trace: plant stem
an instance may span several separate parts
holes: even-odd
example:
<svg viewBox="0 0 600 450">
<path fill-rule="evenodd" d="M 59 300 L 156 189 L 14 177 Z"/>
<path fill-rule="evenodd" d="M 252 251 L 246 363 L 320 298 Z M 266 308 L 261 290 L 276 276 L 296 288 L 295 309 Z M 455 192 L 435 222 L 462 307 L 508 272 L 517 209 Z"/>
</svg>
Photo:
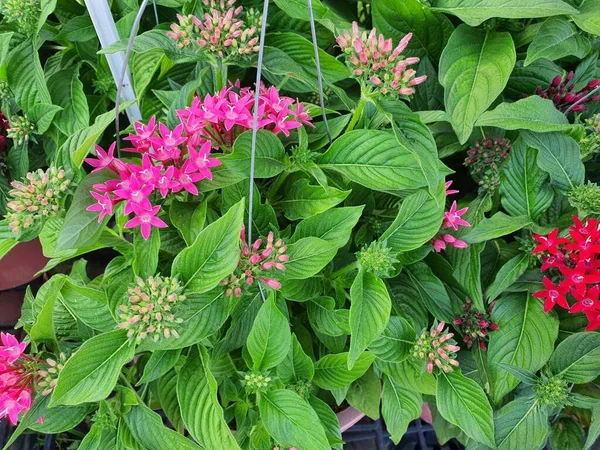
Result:
<svg viewBox="0 0 600 450">
<path fill-rule="evenodd" d="M 227 72 L 228 72 L 226 63 L 225 66 L 222 61 L 218 59 L 216 66 L 213 65 L 213 73 L 215 92 L 218 93 L 227 83 Z"/>
<path fill-rule="evenodd" d="M 357 268 L 358 268 L 358 262 L 356 261 L 332 273 L 329 277 L 329 278 L 334 279 L 339 277 Z"/>
<path fill-rule="evenodd" d="M 352 131 L 360 119 L 366 103 L 365 98 L 361 95 L 360 101 L 354 111 L 353 115 L 349 124 L 346 130 L 346 132 Z"/>
</svg>

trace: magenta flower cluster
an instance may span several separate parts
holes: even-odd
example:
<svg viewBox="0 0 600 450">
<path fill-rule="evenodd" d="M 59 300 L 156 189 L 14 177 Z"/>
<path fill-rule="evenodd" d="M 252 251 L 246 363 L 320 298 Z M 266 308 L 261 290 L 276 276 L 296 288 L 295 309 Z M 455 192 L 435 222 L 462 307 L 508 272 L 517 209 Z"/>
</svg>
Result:
<svg viewBox="0 0 600 450">
<path fill-rule="evenodd" d="M 20 412 L 27 412 L 31 406 L 31 395 L 33 391 L 32 385 L 35 378 L 35 370 L 32 370 L 33 360 L 24 354 L 27 343 L 18 341 L 13 335 L 6 333 L 1 333 L 0 337 L 2 344 L 0 347 L 0 420 L 7 417 L 12 424 L 16 426 Z"/>
<path fill-rule="evenodd" d="M 468 227 L 471 225 L 461 217 L 468 211 L 468 208 L 457 209 L 457 204 L 455 200 L 452 204 L 450 209 L 444 213 L 444 219 L 440 230 L 433 240 L 433 247 L 436 252 L 440 252 L 446 249 L 446 245 L 449 244 L 457 248 L 467 248 L 467 243 L 455 237 L 448 231 L 443 231 L 451 228 L 456 232 L 460 226 Z M 448 181 L 446 184 L 446 195 L 450 195 L 458 193 L 458 190 L 449 189 L 453 181 Z"/>
<path fill-rule="evenodd" d="M 386 39 L 382 34 L 378 35 L 375 28 L 368 33 L 365 31 L 361 33 L 356 22 L 352 23 L 352 35 L 347 31 L 337 38 L 337 43 L 348 57 L 347 62 L 354 76 L 360 80 L 373 86 L 383 95 L 390 93 L 407 96 L 414 94 L 414 87 L 427 79 L 426 75 L 415 77 L 416 71 L 407 67 L 417 63 L 421 60 L 417 57 L 401 58 L 401 54 L 406 48 L 412 37 L 412 33 L 407 34 L 394 49 L 392 39 Z"/>
<path fill-rule="evenodd" d="M 232 86 L 213 96 L 207 94 L 203 100 L 196 96 L 191 106 L 176 112 L 181 122 L 172 130 L 152 117 L 146 126 L 138 122 L 134 123 L 135 133 L 125 138 L 134 146 L 123 150 L 142 154 L 141 164 L 126 162 L 114 156 L 115 143 L 107 151 L 96 145 L 96 157 L 85 160 L 96 172 L 105 169 L 113 171 L 119 177 L 94 186 L 91 194 L 97 202 L 88 207 L 88 211 L 99 212 L 98 221 L 113 214 L 117 204 L 124 203 L 124 213 L 135 215 L 125 224 L 125 228 L 140 227 L 142 236 L 147 240 L 153 227 L 162 228 L 168 226 L 158 215 L 161 208 L 153 203 L 152 197 L 164 199 L 170 193 L 185 191 L 193 195 L 198 195 L 197 182 L 204 179 L 212 180 L 212 169 L 222 163 L 211 155 L 211 149 L 230 150 L 236 137 L 242 132 L 252 127 L 252 109 L 254 94 L 251 89 Z M 295 102 L 292 98 L 280 96 L 276 88 L 260 87 L 258 128 L 289 135 L 289 131 L 305 124 L 310 125 L 311 118 L 303 110 L 303 104 Z"/>
<path fill-rule="evenodd" d="M 550 86 L 544 91 L 539 85 L 536 89 L 536 95 L 544 98 L 551 99 L 557 109 L 564 112 L 572 105 L 584 98 L 594 89 L 600 85 L 600 79 L 595 79 L 591 81 L 580 91 L 574 92 L 575 85 L 574 74 L 571 70 L 566 76 L 558 75 L 554 78 Z M 587 98 L 583 101 L 572 108 L 573 113 L 588 110 L 584 104 L 600 100 L 600 95 L 595 95 Z"/>
</svg>

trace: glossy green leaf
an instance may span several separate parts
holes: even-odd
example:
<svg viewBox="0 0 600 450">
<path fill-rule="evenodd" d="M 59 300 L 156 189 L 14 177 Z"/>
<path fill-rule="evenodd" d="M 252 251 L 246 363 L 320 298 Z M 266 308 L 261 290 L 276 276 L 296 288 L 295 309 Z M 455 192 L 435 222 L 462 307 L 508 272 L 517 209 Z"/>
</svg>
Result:
<svg viewBox="0 0 600 450">
<path fill-rule="evenodd" d="M 286 217 L 290 220 L 304 219 L 326 211 L 344 201 L 351 191 L 345 191 L 330 187 L 324 188 L 320 186 L 310 185 L 308 179 L 300 179 L 293 184 L 286 192 L 284 197 L 277 203 L 283 210 Z"/>
<path fill-rule="evenodd" d="M 334 208 L 308 218 L 300 222 L 297 226 L 290 242 L 292 243 L 306 237 L 316 237 L 331 243 L 337 247 L 342 247 L 347 243 L 350 238 L 352 230 L 361 216 L 364 206 L 356 206 L 352 207 L 342 207 Z"/>
<path fill-rule="evenodd" d="M 394 363 L 399 363 L 406 359 L 410 354 L 416 338 L 415 332 L 410 322 L 403 318 L 398 316 L 391 316 L 385 329 L 380 336 L 370 343 L 368 347 L 370 352 L 374 354 L 379 360 Z"/>
<path fill-rule="evenodd" d="M 580 384 L 589 382 L 595 379 L 600 373 L 600 333 L 595 333 L 580 332 L 571 335 L 560 343 L 552 355 L 548 364 L 548 367 L 553 374 L 558 376 L 568 382 Z"/>
<path fill-rule="evenodd" d="M 579 14 L 573 14 L 572 18 L 576 25 L 584 31 L 596 35 L 600 35 L 600 0 L 584 0 L 579 9 Z"/>
<path fill-rule="evenodd" d="M 468 243 L 472 244 L 476 243 L 480 243 L 510 234 L 523 228 L 531 224 L 533 222 L 529 217 L 523 216 L 510 217 L 502 212 L 498 212 L 491 217 L 483 219 L 480 223 L 471 228 L 462 238 Z"/>
<path fill-rule="evenodd" d="M 48 79 L 48 87 L 53 103 L 63 108 L 57 115 L 55 119 L 55 124 L 65 135 L 70 136 L 76 131 L 89 125 L 89 109 L 87 99 L 83 89 L 83 84 L 79 78 L 80 71 L 78 66 L 74 66 L 54 73 Z"/>
<path fill-rule="evenodd" d="M 296 335 L 294 333 L 292 336 L 291 346 L 287 355 L 277 367 L 277 376 L 286 384 L 294 383 L 303 379 L 311 380 L 314 375 L 314 364 L 311 358 L 304 351 Z"/>
<path fill-rule="evenodd" d="M 175 350 L 161 350 L 153 352 L 144 367 L 143 374 L 137 384 L 139 385 L 151 382 L 161 377 L 171 370 L 179 360 L 181 353 L 181 349 Z"/>
<path fill-rule="evenodd" d="M 368 352 L 364 352 L 356 361 L 352 369 L 348 369 L 348 353 L 342 353 L 326 355 L 317 361 L 315 365 L 315 374 L 313 380 L 316 385 L 324 389 L 332 390 L 347 387 L 354 381 L 362 376 L 371 365 L 376 356 Z"/>
<path fill-rule="evenodd" d="M 437 379 L 436 400 L 437 407 L 441 415 L 448 421 L 457 426 L 468 436 L 478 442 L 493 448 L 494 444 L 494 426 L 492 414 L 492 408 L 482 388 L 474 381 L 465 376 L 458 370 L 450 373 L 440 372 Z"/>
<path fill-rule="evenodd" d="M 134 236 L 133 249 L 134 258 L 132 264 L 133 272 L 140 278 L 145 279 L 156 274 L 159 259 L 160 241 L 160 234 L 158 229 L 154 229 L 147 240 L 143 238 L 140 232 L 135 232 Z"/>
<path fill-rule="evenodd" d="M 179 230 L 183 238 L 188 246 L 191 246 L 200 232 L 204 227 L 206 219 L 207 209 L 207 203 L 205 202 L 200 203 L 184 202 L 179 202 L 175 200 L 169 209 L 169 217 L 174 226 Z"/>
<path fill-rule="evenodd" d="M 172 270 L 173 274 L 177 274 L 186 285 L 187 292 L 203 293 L 218 285 L 220 281 L 233 272 L 238 263 L 239 255 L 239 238 L 243 221 L 244 203 L 241 201 L 234 206 L 221 218 L 210 224 L 200 232 L 194 244 L 180 252 L 173 262 Z"/>
<path fill-rule="evenodd" d="M 71 313 L 76 318 L 91 328 L 102 332 L 106 332 L 114 330 L 117 324 L 111 313 L 106 296 L 104 291 L 77 285 L 70 278 L 66 277 L 65 281 L 60 291 L 59 300 Z"/>
<path fill-rule="evenodd" d="M 546 20 L 541 27 L 533 41 L 529 46 L 527 52 L 527 56 L 524 62 L 525 66 L 538 59 L 542 58 L 550 60 L 555 60 L 572 55 L 581 58 L 585 57 L 591 50 L 591 43 L 584 35 L 579 33 L 578 29 L 570 22 L 566 18 L 558 17 L 553 17 Z"/>
<path fill-rule="evenodd" d="M 340 423 L 338 418 L 329 405 L 322 400 L 312 395 L 308 400 L 311 406 L 317 414 L 325 430 L 326 435 L 330 445 L 336 450 L 342 450 L 342 446 L 343 442 L 340 429 Z"/>
<path fill-rule="evenodd" d="M 345 309 L 336 309 L 336 305 L 335 300 L 331 297 L 317 297 L 310 300 L 307 304 L 307 310 L 310 326 L 319 333 L 335 337 L 350 334 L 349 316 L 350 316 L 349 310 Z"/>
<path fill-rule="evenodd" d="M 422 397 L 420 393 L 402 388 L 395 383 L 391 378 L 385 376 L 382 398 L 382 414 L 390 434 L 390 439 L 397 445 L 407 430 L 410 423 L 421 416 L 422 408 Z"/>
<path fill-rule="evenodd" d="M 431 270 L 425 263 L 421 262 L 409 265 L 405 268 L 411 282 L 416 289 L 418 294 L 418 299 L 431 313 L 434 317 L 440 321 L 451 322 L 454 317 L 450 298 L 442 282 L 433 274 Z"/>
<path fill-rule="evenodd" d="M 501 295 L 509 287 L 518 280 L 521 275 L 529 268 L 530 255 L 526 254 L 519 254 L 511 259 L 503 265 L 497 273 L 494 280 L 487 289 L 486 294 L 487 299 L 491 302 Z"/>
<path fill-rule="evenodd" d="M 474 124 L 498 96 L 505 87 L 516 60 L 515 48 L 510 34 L 503 32 L 494 32 L 475 29 L 463 24 L 454 31 L 441 57 L 439 74 L 441 83 L 445 89 L 445 100 L 446 110 L 451 117 L 453 127 L 461 144 L 466 142 L 471 134 Z"/>
<path fill-rule="evenodd" d="M 548 414 L 545 407 L 539 404 L 532 398 L 519 398 L 503 406 L 498 412 L 495 418 L 496 433 L 495 434 L 495 441 L 499 450 L 511 450 L 516 448 L 539 449 L 545 444 L 548 427 Z"/>
<path fill-rule="evenodd" d="M 256 140 L 255 167 L 255 178 L 271 178 L 281 173 L 286 167 L 284 161 L 285 151 L 283 145 L 277 136 L 270 131 L 262 130 L 258 130 Z M 251 159 L 251 145 L 252 131 L 246 131 L 236 138 L 233 148 L 233 152 L 222 159 L 229 167 L 245 176 L 249 174 Z"/>
<path fill-rule="evenodd" d="M 289 257 L 284 275 L 287 280 L 304 279 L 309 278 L 316 274 L 328 264 L 333 258 L 337 252 L 337 246 L 332 243 L 316 237 L 305 237 L 289 245 L 286 253 Z"/>
</svg>

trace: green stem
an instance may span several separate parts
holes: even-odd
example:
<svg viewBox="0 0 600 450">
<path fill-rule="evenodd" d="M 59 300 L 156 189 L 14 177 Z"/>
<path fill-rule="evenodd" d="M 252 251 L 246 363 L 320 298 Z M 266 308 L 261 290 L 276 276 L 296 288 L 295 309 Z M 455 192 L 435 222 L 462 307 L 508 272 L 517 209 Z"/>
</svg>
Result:
<svg viewBox="0 0 600 450">
<path fill-rule="evenodd" d="M 329 277 L 330 279 L 334 279 L 339 277 L 357 268 L 358 268 L 358 262 L 356 261 L 332 273 Z"/>
<path fill-rule="evenodd" d="M 346 130 L 346 132 L 352 131 L 360 119 L 366 103 L 365 99 L 362 95 L 357 106 L 354 111 L 353 115 L 349 124 Z"/>
<path fill-rule="evenodd" d="M 228 70 L 227 65 L 224 65 L 222 61 L 218 60 L 216 65 L 217 66 L 213 65 L 213 69 L 214 81 L 215 92 L 219 92 L 227 83 L 227 74 Z"/>
</svg>

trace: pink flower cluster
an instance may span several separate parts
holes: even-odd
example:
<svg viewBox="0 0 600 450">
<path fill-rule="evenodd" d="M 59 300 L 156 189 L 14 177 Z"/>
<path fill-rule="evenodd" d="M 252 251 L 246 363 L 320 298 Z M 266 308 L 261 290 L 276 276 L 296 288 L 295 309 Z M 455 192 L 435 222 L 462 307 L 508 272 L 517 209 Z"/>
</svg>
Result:
<svg viewBox="0 0 600 450">
<path fill-rule="evenodd" d="M 269 271 L 274 270 L 285 271 L 285 265 L 283 264 L 289 260 L 289 256 L 285 254 L 287 248 L 280 239 L 274 242 L 274 237 L 273 232 L 269 232 L 267 238 L 266 246 L 262 249 L 263 239 L 257 239 L 250 248 L 246 241 L 245 226 L 241 232 L 240 239 L 242 248 L 240 253 L 240 257 L 236 271 L 230 276 L 222 280 L 221 284 L 227 287 L 226 296 L 234 295 L 239 298 L 242 294 L 243 285 L 252 286 L 257 278 L 273 289 L 277 289 L 281 288 L 281 284 L 276 280 L 264 275 Z"/>
<path fill-rule="evenodd" d="M 251 8 L 245 15 L 243 6 L 234 8 L 235 1 L 228 1 L 219 3 L 204 1 L 204 5 L 208 7 L 208 11 L 200 18 L 193 15 L 184 16 L 177 14 L 179 23 L 171 25 L 171 31 L 166 34 L 177 41 L 177 48 L 187 47 L 193 44 L 213 54 L 221 60 L 225 60 L 257 52 L 259 48 L 258 43 L 259 39 L 261 16 Z"/>
<path fill-rule="evenodd" d="M 204 99 L 195 96 L 191 106 L 177 112 L 188 135 L 197 135 L 203 139 L 210 140 L 214 146 L 224 151 L 232 147 L 236 137 L 243 132 L 253 128 L 253 119 L 254 91 L 247 87 L 241 88 L 238 80 L 235 85 L 222 89 L 217 95 L 205 95 Z M 276 134 L 282 133 L 288 137 L 291 130 L 307 125 L 312 127 L 311 118 L 304 110 L 304 104 L 289 97 L 280 95 L 275 87 L 266 88 L 261 85 L 259 94 L 258 115 L 258 128 L 272 131 Z"/>
<path fill-rule="evenodd" d="M 414 87 L 427 79 L 426 75 L 415 77 L 416 71 L 407 67 L 420 61 L 419 57 L 412 57 L 401 59 L 401 54 L 406 48 L 412 37 L 412 33 L 407 34 L 394 49 L 392 39 L 386 39 L 382 34 L 378 35 L 375 28 L 368 33 L 365 31 L 361 33 L 356 22 L 352 23 L 352 35 L 347 31 L 337 38 L 337 43 L 348 57 L 347 62 L 355 77 L 375 87 L 382 94 L 394 93 L 406 96 L 412 95 L 415 91 Z"/>
<path fill-rule="evenodd" d="M 0 337 L 2 344 L 0 347 L 0 419 L 7 417 L 12 424 L 16 425 L 20 413 L 29 411 L 31 404 L 32 385 L 35 378 L 35 370 L 32 370 L 32 366 L 36 362 L 23 353 L 27 345 L 25 342 L 19 342 L 13 335 L 9 334 L 1 333 Z"/>
<path fill-rule="evenodd" d="M 441 232 L 444 230 L 451 228 L 456 232 L 460 226 L 469 227 L 470 223 L 460 217 L 468 211 L 468 208 L 463 208 L 457 211 L 457 204 L 454 200 L 450 209 L 444 213 L 444 219 L 440 231 L 434 238 L 432 242 L 435 251 L 440 252 L 446 249 L 446 244 L 449 244 L 457 248 L 467 248 L 467 243 L 454 237 L 448 232 Z M 449 180 L 446 184 L 446 195 L 450 195 L 458 193 L 460 191 L 448 189 L 453 182 Z"/>
</svg>

